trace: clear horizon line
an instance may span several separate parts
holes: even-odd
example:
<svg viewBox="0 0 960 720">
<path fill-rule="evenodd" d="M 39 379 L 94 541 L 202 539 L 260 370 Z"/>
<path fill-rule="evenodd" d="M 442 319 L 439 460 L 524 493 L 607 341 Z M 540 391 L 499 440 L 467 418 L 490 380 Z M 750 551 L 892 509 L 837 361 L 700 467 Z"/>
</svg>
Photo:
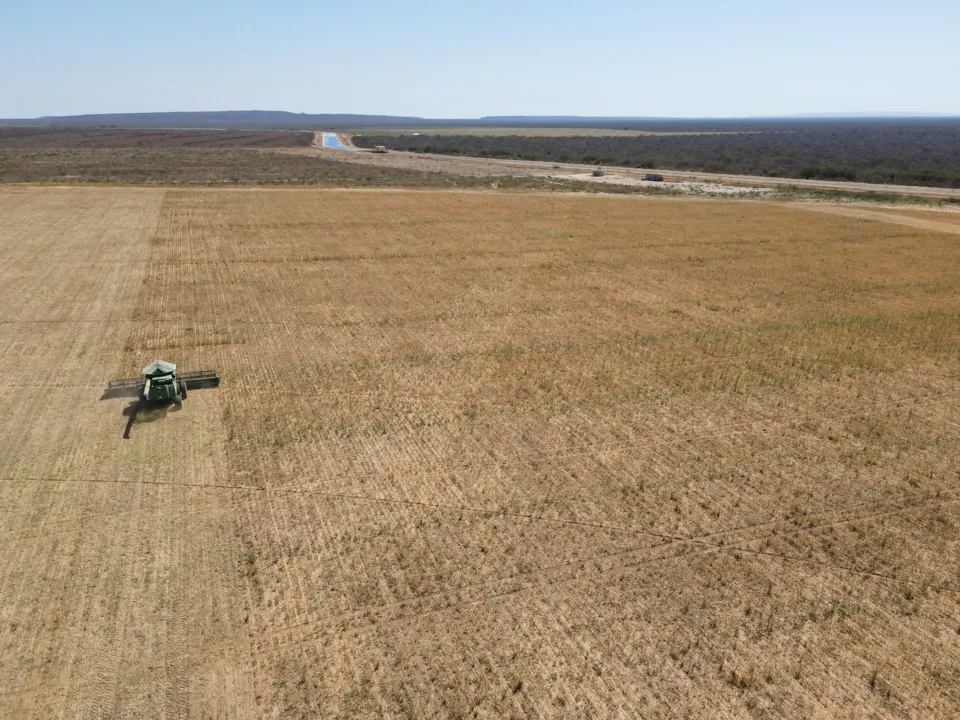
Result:
<svg viewBox="0 0 960 720">
<path fill-rule="evenodd" d="M 57 115 L 51 114 L 29 117 L 5 117 L 0 119 L 7 121 L 14 120 L 45 120 L 59 118 L 74 118 L 96 116 L 199 114 L 268 113 L 280 113 L 303 116 L 346 116 L 400 118 L 422 120 L 462 121 L 508 119 L 543 119 L 602 120 L 614 121 L 627 120 L 737 120 L 811 118 L 859 118 L 863 119 L 900 117 L 905 118 L 949 118 L 960 117 L 960 113 L 947 113 L 916 111 L 839 111 L 759 114 L 747 115 L 588 115 L 562 114 L 488 114 L 475 117 L 452 116 L 444 117 L 434 117 L 380 113 L 336 112 L 297 112 L 285 110 L 235 109 L 231 110 L 170 110 L 123 112 L 94 112 Z"/>
</svg>

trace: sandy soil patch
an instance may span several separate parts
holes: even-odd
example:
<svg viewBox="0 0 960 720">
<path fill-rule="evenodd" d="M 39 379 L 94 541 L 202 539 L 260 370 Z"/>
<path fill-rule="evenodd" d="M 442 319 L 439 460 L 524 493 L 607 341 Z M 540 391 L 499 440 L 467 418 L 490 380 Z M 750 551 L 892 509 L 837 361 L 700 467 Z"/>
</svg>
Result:
<svg viewBox="0 0 960 720">
<path fill-rule="evenodd" d="M 960 204 L 953 204 L 925 209 L 906 209 L 901 206 L 892 206 L 876 208 L 882 212 L 889 213 L 900 216 L 943 223 L 960 224 Z"/>
<path fill-rule="evenodd" d="M 942 213 L 918 211 L 905 211 L 895 212 L 872 208 L 868 206 L 858 207 L 828 203 L 801 203 L 801 207 L 821 212 L 901 225 L 954 234 L 960 234 L 960 215 L 946 212 Z"/>
<path fill-rule="evenodd" d="M 595 177 L 590 173 L 571 173 L 555 174 L 549 176 L 557 179 L 643 187 L 668 189 L 686 194 L 726 196 L 767 196 L 776 192 L 773 188 L 723 184 L 722 183 L 678 181 L 646 181 L 638 174 L 628 175 L 605 171 L 605 176 Z"/>
</svg>

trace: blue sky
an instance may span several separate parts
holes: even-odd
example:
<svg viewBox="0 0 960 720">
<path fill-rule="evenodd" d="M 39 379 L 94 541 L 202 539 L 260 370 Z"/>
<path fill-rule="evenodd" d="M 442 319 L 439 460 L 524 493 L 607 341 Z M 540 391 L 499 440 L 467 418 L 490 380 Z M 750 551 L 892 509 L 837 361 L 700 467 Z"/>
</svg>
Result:
<svg viewBox="0 0 960 720">
<path fill-rule="evenodd" d="M 465 3 L 425 2 L 247 2 L 84 2 L 4 0 L 0 4 L 0 117 L 186 110 L 271 109 L 301 112 L 346 112 L 448 117 L 513 114 L 556 114 L 638 116 L 737 116 L 834 111 L 920 111 L 960 114 L 960 2 L 857 0 L 790 2 L 570 2 L 566 0 Z"/>
</svg>

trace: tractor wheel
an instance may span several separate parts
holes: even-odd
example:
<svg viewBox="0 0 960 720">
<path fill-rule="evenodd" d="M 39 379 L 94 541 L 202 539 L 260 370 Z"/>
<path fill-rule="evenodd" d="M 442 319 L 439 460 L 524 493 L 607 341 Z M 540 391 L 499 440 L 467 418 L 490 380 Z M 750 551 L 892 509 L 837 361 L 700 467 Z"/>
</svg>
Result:
<svg viewBox="0 0 960 720">
<path fill-rule="evenodd" d="M 182 408 L 183 401 L 181 397 L 182 396 L 177 395 L 171 400 L 178 409 Z"/>
<path fill-rule="evenodd" d="M 186 383 L 181 382 L 180 385 L 181 392 L 181 396 L 182 400 L 186 400 L 188 394 L 187 387 Z"/>
</svg>

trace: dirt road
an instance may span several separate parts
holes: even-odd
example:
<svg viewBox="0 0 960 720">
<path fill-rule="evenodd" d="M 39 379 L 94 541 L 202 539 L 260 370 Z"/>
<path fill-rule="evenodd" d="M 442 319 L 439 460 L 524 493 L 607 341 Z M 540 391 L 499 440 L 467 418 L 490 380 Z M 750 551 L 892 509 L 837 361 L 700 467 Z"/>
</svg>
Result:
<svg viewBox="0 0 960 720">
<path fill-rule="evenodd" d="M 584 164 L 449 156 L 398 151 L 392 151 L 384 156 L 368 152 L 351 152 L 349 161 L 452 172 L 460 174 L 515 174 L 519 172 L 543 175 L 574 172 L 589 173 L 596 166 Z M 608 176 L 638 177 L 651 172 L 661 173 L 673 179 L 697 182 L 718 182 L 757 186 L 792 187 L 853 192 L 879 192 L 938 198 L 960 198 L 960 189 L 812 180 L 758 176 L 721 174 L 640 168 L 618 168 L 608 170 Z M 335 159 L 343 159 L 346 153 L 340 152 Z"/>
<path fill-rule="evenodd" d="M 938 218 L 923 218 L 891 212 L 880 212 L 864 209 L 825 203 L 804 203 L 796 206 L 818 212 L 902 225 L 912 227 L 960 235 L 960 225 L 955 220 L 952 214 L 942 220 Z"/>
</svg>

